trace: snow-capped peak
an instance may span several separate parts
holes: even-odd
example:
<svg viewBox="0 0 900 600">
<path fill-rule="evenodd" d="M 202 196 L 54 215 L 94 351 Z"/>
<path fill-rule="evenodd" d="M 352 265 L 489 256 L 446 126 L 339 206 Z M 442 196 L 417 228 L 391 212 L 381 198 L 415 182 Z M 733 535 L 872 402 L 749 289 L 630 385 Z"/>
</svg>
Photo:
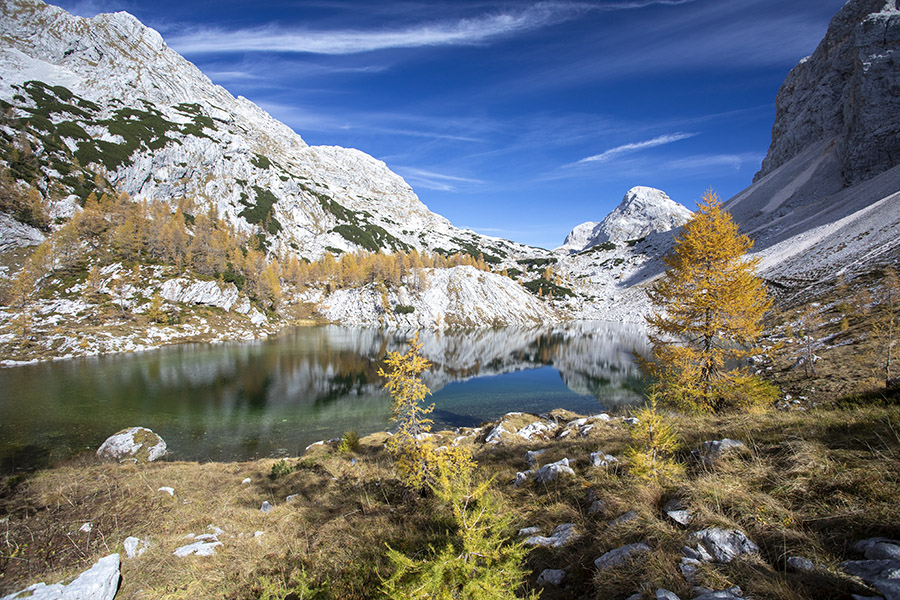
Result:
<svg viewBox="0 0 900 600">
<path fill-rule="evenodd" d="M 599 244 L 610 242 L 621 242 L 643 238 L 651 233 L 671 230 L 681 225 L 691 217 L 692 212 L 680 204 L 674 201 L 663 191 L 648 186 L 635 186 L 628 190 L 620 204 L 599 223 L 588 222 L 577 226 L 567 237 L 561 249 L 571 252 L 578 252 Z"/>
</svg>

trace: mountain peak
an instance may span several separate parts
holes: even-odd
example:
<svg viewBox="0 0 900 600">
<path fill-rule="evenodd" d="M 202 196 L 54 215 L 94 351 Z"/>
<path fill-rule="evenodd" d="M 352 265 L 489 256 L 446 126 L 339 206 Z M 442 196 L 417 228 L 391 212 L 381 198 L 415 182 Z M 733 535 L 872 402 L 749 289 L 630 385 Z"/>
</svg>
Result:
<svg viewBox="0 0 900 600">
<path fill-rule="evenodd" d="M 562 248 L 570 252 L 577 252 L 605 242 L 623 242 L 644 237 L 652 233 L 671 230 L 681 225 L 691 217 L 691 211 L 674 201 L 662 190 L 646 186 L 635 186 L 628 190 L 619 205 L 599 223 L 584 223 L 574 228 L 567 237 Z"/>
</svg>

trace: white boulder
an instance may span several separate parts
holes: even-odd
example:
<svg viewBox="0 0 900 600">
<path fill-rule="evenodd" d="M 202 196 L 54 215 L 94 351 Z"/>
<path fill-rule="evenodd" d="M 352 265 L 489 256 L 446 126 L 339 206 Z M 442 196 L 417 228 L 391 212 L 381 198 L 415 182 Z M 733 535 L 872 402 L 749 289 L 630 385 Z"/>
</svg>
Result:
<svg viewBox="0 0 900 600">
<path fill-rule="evenodd" d="M 133 460 L 140 463 L 158 460 L 167 454 L 166 444 L 164 440 L 149 429 L 142 427 L 132 427 L 118 432 L 106 439 L 97 451 L 97 456 L 104 460 L 113 461 Z"/>
<path fill-rule="evenodd" d="M 570 467 L 568 458 L 564 458 L 556 462 L 545 465 L 536 471 L 533 476 L 534 481 L 538 483 L 546 483 L 557 480 L 562 475 L 575 475 L 574 470 Z"/>
</svg>

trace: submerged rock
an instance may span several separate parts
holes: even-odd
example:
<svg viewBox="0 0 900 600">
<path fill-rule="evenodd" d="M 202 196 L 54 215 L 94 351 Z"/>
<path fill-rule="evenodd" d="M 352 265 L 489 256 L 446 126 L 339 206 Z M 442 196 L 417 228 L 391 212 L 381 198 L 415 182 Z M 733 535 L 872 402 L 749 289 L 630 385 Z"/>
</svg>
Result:
<svg viewBox="0 0 900 600">
<path fill-rule="evenodd" d="M 132 427 L 118 432 L 106 439 L 97 451 L 97 456 L 104 460 L 114 461 L 133 460 L 139 463 L 151 462 L 166 456 L 167 450 L 165 441 L 149 429 L 142 427 Z"/>
<path fill-rule="evenodd" d="M 19 592 L 4 596 L 2 600 L 15 600 L 27 598 L 31 600 L 113 600 L 118 590 L 120 575 L 120 558 L 118 554 L 112 554 L 98 560 L 92 567 L 78 576 L 70 583 L 66 585 L 60 583 L 49 585 L 38 583 L 30 586 Z"/>
</svg>

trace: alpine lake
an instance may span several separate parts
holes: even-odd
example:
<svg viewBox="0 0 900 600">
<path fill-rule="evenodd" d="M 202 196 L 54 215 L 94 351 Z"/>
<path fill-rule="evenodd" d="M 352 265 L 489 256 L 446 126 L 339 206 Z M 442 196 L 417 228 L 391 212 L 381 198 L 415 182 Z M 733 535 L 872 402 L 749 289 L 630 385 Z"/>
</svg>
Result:
<svg viewBox="0 0 900 600">
<path fill-rule="evenodd" d="M 37 468 L 82 453 L 95 451 L 105 438 L 126 427 L 145 426 L 164 437 L 172 460 L 238 461 L 264 457 L 297 456 L 312 442 L 338 437 L 351 429 L 362 435 L 391 428 L 390 405 L 379 370 L 388 351 L 405 352 L 411 332 L 334 326 L 292 328 L 261 342 L 177 345 L 145 352 L 73 359 L 0 369 L 0 470 L 6 474 Z M 633 354 L 647 352 L 646 334 L 643 326 L 608 322 L 571 322 L 552 326 L 421 333 L 422 354 L 433 363 L 422 379 L 432 391 L 434 430 L 478 425 L 514 410 L 536 414 L 560 407 L 584 414 L 615 411 L 642 400 L 644 383 Z"/>
</svg>

